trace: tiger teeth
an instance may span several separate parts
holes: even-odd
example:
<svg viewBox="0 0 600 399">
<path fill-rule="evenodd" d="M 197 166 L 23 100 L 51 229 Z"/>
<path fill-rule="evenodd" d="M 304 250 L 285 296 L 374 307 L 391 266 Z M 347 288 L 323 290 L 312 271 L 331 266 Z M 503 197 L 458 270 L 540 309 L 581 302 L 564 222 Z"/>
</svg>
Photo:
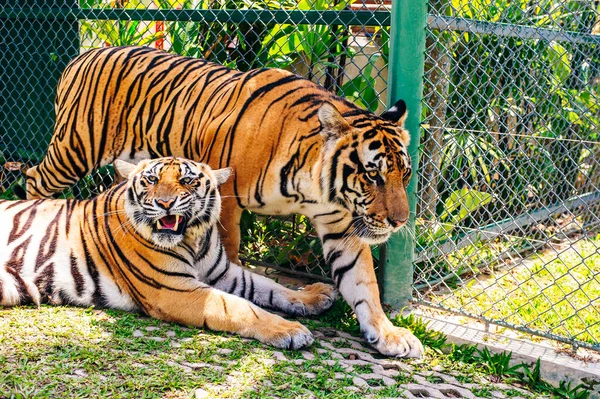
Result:
<svg viewBox="0 0 600 399">
<path fill-rule="evenodd" d="M 174 215 L 175 217 L 175 222 L 173 226 L 168 228 L 173 231 L 177 231 L 180 223 L 182 220 L 183 219 L 182 216 L 178 215 Z M 157 230 L 162 230 L 167 228 L 167 227 L 162 225 L 159 219 L 156 222 L 156 226 Z"/>
</svg>

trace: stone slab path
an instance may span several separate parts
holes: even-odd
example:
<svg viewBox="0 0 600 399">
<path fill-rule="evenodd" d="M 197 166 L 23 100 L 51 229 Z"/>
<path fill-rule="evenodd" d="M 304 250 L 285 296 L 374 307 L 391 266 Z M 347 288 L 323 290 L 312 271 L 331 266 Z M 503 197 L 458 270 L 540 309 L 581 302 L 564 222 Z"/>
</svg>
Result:
<svg viewBox="0 0 600 399">
<path fill-rule="evenodd" d="M 407 363 L 399 359 L 393 359 L 381 356 L 378 352 L 364 345 L 362 339 L 350 335 L 346 333 L 331 329 L 322 329 L 313 332 L 321 347 L 318 352 L 329 352 L 332 364 L 337 362 L 345 369 L 346 373 L 338 373 L 335 378 L 352 378 L 354 388 L 358 391 L 365 388 L 376 390 L 390 385 L 399 384 L 405 389 L 403 398 L 463 398 L 476 399 L 481 397 L 472 393 L 477 391 L 487 393 L 480 398 L 533 398 L 532 394 L 524 389 L 501 383 L 494 383 L 494 389 L 490 389 L 490 381 L 483 380 L 478 383 L 459 382 L 460 370 L 453 374 L 447 372 L 443 372 L 440 366 L 436 372 L 436 366 L 430 371 L 421 371 L 418 362 Z M 306 360 L 311 360 L 312 354 L 307 351 L 300 352 L 305 359 L 293 360 L 300 363 Z M 411 382 L 403 383 L 397 380 L 400 375 L 410 376 Z M 279 351 L 278 355 L 281 360 L 285 357 Z M 510 391 L 510 396 L 506 396 L 505 391 Z M 310 372 L 305 377 L 310 378 Z M 370 369 L 366 373 L 363 369 Z"/>
<path fill-rule="evenodd" d="M 373 397 L 374 393 L 388 386 L 399 385 L 401 393 L 392 397 L 413 399 L 422 398 L 434 398 L 438 399 L 459 398 L 477 399 L 494 398 L 532 399 L 541 397 L 517 386 L 492 381 L 494 376 L 470 378 L 471 382 L 465 382 L 464 373 L 459 369 L 451 371 L 444 370 L 443 367 L 423 367 L 428 360 L 412 360 L 408 362 L 399 359 L 387 358 L 365 345 L 363 340 L 346 333 L 329 328 L 320 328 L 313 331 L 317 354 L 324 354 L 329 360 L 322 360 L 319 365 L 312 365 L 308 371 L 301 374 L 303 378 L 310 379 L 316 378 L 317 368 L 336 366 L 344 371 L 335 373 L 334 378 L 351 380 L 353 384 L 345 389 L 359 393 L 363 392 L 365 398 Z M 303 350 L 293 358 L 289 358 L 281 351 L 273 350 L 273 357 L 269 361 L 272 366 L 278 362 L 289 364 L 301 365 L 305 362 L 314 360 L 315 356 L 311 351 Z M 170 343 L 177 348 L 182 345 L 167 332 L 167 337 L 152 337 L 154 327 L 149 327 L 144 330 L 134 330 L 133 337 L 149 340 L 174 340 Z M 213 368 L 218 371 L 224 371 L 223 366 L 209 362 L 195 363 L 184 362 L 178 363 L 172 362 L 186 372 L 192 372 L 198 368 Z M 219 386 L 210 386 L 210 392 L 201 387 L 195 390 L 195 398 L 219 398 Z M 229 349 L 220 349 L 219 354 L 226 357 Z M 307 398 L 316 398 L 312 395 Z"/>
</svg>

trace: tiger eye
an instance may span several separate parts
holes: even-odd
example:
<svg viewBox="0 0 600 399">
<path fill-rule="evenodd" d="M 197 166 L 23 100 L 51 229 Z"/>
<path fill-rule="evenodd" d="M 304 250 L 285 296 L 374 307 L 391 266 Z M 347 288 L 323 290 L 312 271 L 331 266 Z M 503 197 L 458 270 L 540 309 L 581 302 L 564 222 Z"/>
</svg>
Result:
<svg viewBox="0 0 600 399">
<path fill-rule="evenodd" d="M 373 171 L 368 171 L 367 174 L 370 178 L 375 179 L 379 174 L 379 172 L 375 170 L 371 170 Z"/>
</svg>

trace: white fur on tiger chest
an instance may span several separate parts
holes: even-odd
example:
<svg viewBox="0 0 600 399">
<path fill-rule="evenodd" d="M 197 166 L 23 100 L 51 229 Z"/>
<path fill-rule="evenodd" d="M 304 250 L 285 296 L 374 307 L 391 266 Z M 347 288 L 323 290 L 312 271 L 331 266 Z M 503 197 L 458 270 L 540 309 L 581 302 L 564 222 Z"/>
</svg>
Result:
<svg viewBox="0 0 600 399">
<path fill-rule="evenodd" d="M 101 276 L 100 281 L 100 288 L 108 307 L 112 308 L 116 308 L 128 311 L 138 310 L 138 307 L 128 294 L 121 291 L 111 278 L 105 276 Z"/>
</svg>

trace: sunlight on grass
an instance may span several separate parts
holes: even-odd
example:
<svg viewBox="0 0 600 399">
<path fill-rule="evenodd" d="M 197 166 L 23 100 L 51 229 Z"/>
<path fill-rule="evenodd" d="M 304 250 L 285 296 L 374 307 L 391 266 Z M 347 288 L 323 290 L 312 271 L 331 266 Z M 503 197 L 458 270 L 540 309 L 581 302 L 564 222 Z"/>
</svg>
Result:
<svg viewBox="0 0 600 399">
<path fill-rule="evenodd" d="M 31 349 L 59 344 L 66 340 L 73 345 L 78 344 L 82 345 L 99 344 L 109 339 L 111 334 L 94 324 L 98 317 L 93 311 L 84 309 L 60 307 L 44 307 L 37 309 L 26 307 L 16 307 L 11 309 L 0 309 L 0 346 L 10 341 L 11 345 L 3 348 L 8 354 L 19 349 L 21 345 L 28 345 Z M 105 322 L 110 323 L 115 321 L 110 316 L 104 315 Z M 34 312 L 39 313 L 39 317 L 30 317 Z M 20 332 L 15 336 L 14 331 Z M 76 330 L 77 334 L 73 334 Z"/>
<path fill-rule="evenodd" d="M 351 348 L 351 342 L 338 337 L 336 341 L 317 341 L 303 353 L 299 351 L 277 350 L 253 340 L 243 339 L 238 336 L 167 323 L 140 315 L 121 311 L 42 306 L 0 309 L 0 398 L 61 398 L 92 397 L 173 399 L 194 398 L 197 392 L 210 398 L 255 399 L 276 397 L 282 399 L 348 399 L 404 397 L 405 388 L 402 384 L 415 383 L 413 372 L 429 372 L 432 367 L 469 381 L 481 380 L 485 384 L 485 376 L 473 366 L 452 359 L 438 350 L 427 349 L 424 360 L 402 360 L 408 369 L 391 376 L 396 383 L 386 386 L 381 379 L 373 379 L 363 373 L 373 373 L 375 365 L 359 364 L 350 365 L 340 363 L 343 356 L 326 348 L 343 340 L 336 348 Z M 303 323 L 324 333 L 331 330 L 334 325 L 323 320 L 334 321 L 352 333 L 355 325 L 346 305 L 340 302 L 329 312 L 317 319 L 300 319 Z M 415 319 L 404 318 L 395 321 L 417 330 L 425 324 Z M 363 376 L 368 386 L 355 387 L 354 379 Z M 433 341 L 424 339 L 426 346 Z M 533 398 L 526 393 L 523 398 Z"/>
<path fill-rule="evenodd" d="M 497 271 L 491 277 L 474 279 L 455 291 L 455 299 L 464 310 L 491 319 L 496 319 L 530 328 L 592 343 L 600 342 L 600 249 L 600 235 L 594 239 L 582 239 L 563 250 L 549 250 L 534 256 L 510 269 Z M 448 306 L 444 298 L 438 298 L 442 304 Z"/>
<path fill-rule="evenodd" d="M 257 343 L 244 343 L 239 337 L 205 333 L 198 329 L 165 323 L 139 315 L 122 312 L 75 308 L 42 306 L 38 309 L 31 307 L 18 307 L 10 309 L 0 309 L 0 397 L 69 397 L 188 398 L 195 388 L 225 383 L 228 375 L 237 373 L 244 361 L 249 363 L 244 366 L 246 378 L 258 382 L 262 377 L 255 352 Z M 185 362 L 204 365 L 212 364 L 219 367 L 200 367 L 186 371 Z M 218 349 L 228 347 L 236 348 L 224 358 L 218 354 Z M 134 338 L 133 331 L 141 331 L 144 337 Z M 259 359 L 270 357 L 271 353 L 261 353 Z"/>
</svg>

